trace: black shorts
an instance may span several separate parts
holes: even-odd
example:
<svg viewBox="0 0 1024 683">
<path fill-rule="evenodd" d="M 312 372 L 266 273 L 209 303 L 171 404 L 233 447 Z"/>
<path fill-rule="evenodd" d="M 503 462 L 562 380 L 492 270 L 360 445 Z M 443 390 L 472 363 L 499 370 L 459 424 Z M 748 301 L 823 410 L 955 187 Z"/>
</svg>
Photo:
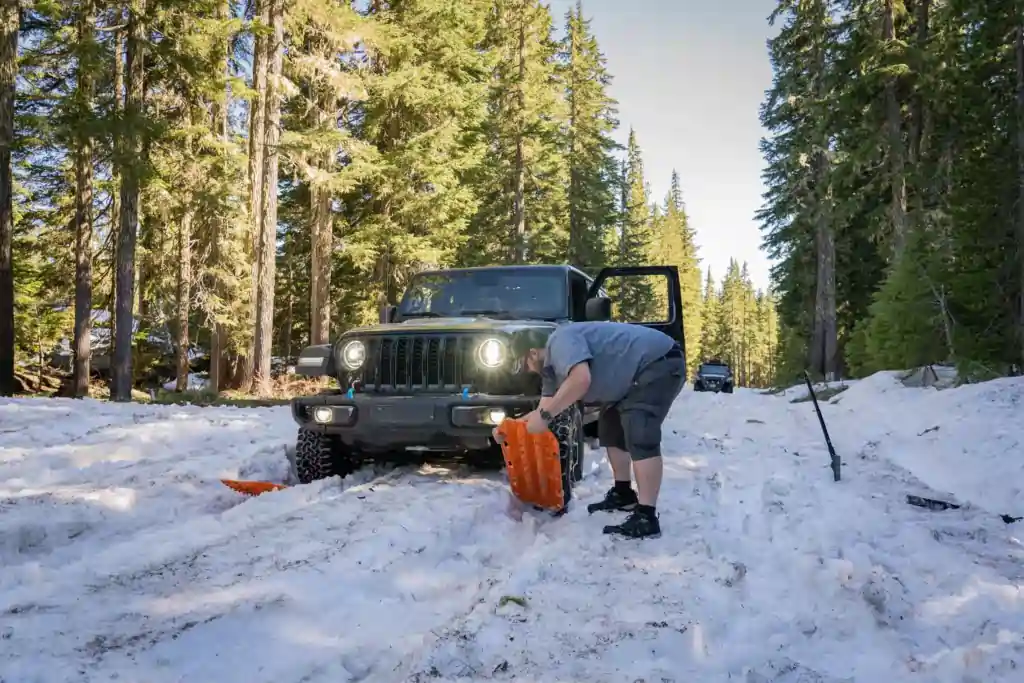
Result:
<svg viewBox="0 0 1024 683">
<path fill-rule="evenodd" d="M 640 372 L 626 395 L 619 401 L 606 407 L 599 416 L 598 431 L 600 446 L 628 451 L 633 461 L 661 456 L 662 425 L 673 403 L 685 384 L 686 370 L 682 354 L 677 352 L 650 364 Z"/>
</svg>

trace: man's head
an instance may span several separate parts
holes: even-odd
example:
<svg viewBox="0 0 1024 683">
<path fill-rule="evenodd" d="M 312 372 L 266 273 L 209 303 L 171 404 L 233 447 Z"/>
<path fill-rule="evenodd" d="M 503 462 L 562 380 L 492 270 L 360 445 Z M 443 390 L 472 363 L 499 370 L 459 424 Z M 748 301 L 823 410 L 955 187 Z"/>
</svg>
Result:
<svg viewBox="0 0 1024 683">
<path fill-rule="evenodd" d="M 522 361 L 522 370 L 536 374 L 540 374 L 546 360 L 546 345 L 550 331 L 538 329 L 528 329 L 517 332 L 513 346 L 516 358 Z"/>
</svg>

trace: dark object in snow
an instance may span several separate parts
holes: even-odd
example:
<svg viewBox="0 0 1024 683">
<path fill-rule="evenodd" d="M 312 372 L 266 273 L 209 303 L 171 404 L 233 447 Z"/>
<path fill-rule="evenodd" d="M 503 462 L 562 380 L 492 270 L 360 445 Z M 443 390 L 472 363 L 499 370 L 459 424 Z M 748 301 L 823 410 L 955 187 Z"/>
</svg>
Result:
<svg viewBox="0 0 1024 683">
<path fill-rule="evenodd" d="M 908 494 L 906 498 L 908 503 L 915 506 L 937 511 L 941 511 L 949 509 L 958 509 L 962 506 L 952 503 Z"/>
<path fill-rule="evenodd" d="M 821 428 L 829 451 L 834 481 L 840 481 L 841 477 L 841 461 L 832 444 L 813 388 L 809 373 L 804 371 L 805 381 L 814 405 Z"/>
<path fill-rule="evenodd" d="M 943 511 L 949 509 L 961 509 L 960 505 L 939 500 L 907 494 L 907 502 L 912 505 L 936 511 Z M 1024 517 L 1016 517 L 1006 514 L 1001 514 L 1000 519 L 1006 524 L 1011 524 L 1019 521 L 1024 520 Z"/>
</svg>

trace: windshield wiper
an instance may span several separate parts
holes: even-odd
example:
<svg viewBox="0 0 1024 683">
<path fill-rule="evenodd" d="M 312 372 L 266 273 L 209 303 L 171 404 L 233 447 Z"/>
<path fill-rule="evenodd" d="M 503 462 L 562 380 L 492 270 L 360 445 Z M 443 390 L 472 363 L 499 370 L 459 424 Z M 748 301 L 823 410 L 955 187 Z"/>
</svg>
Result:
<svg viewBox="0 0 1024 683">
<path fill-rule="evenodd" d="M 514 320 L 520 317 L 507 311 L 494 310 L 490 309 L 469 309 L 465 310 L 459 311 L 457 315 L 462 316 L 477 315 L 490 317 L 498 319 Z"/>
<path fill-rule="evenodd" d="M 425 317 L 436 318 L 443 317 L 447 317 L 447 314 L 440 313 L 431 311 L 425 311 L 421 312 L 405 313 L 400 313 L 401 318 Z"/>
</svg>

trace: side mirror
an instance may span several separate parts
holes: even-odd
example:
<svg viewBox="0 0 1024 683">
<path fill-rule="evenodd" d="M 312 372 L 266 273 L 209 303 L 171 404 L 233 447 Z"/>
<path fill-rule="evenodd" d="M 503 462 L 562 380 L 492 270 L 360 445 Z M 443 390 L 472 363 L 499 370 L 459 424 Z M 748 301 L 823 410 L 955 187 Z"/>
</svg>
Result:
<svg viewBox="0 0 1024 683">
<path fill-rule="evenodd" d="M 385 304 L 381 307 L 379 317 L 380 323 L 384 324 L 393 322 L 397 311 L 397 307 L 392 305 Z"/>
<path fill-rule="evenodd" d="M 611 319 L 611 299 L 603 297 L 594 297 L 587 300 L 585 307 L 585 316 L 588 321 L 607 321 Z"/>
</svg>

